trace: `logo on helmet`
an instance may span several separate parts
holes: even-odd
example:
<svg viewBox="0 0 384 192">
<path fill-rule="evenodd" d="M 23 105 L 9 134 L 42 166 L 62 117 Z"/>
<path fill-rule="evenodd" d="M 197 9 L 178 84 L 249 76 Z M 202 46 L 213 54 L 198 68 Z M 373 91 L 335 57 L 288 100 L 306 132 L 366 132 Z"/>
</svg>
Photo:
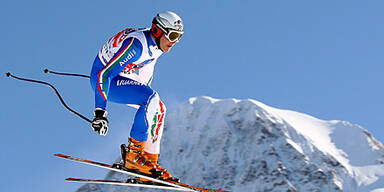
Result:
<svg viewBox="0 0 384 192">
<path fill-rule="evenodd" d="M 174 23 L 174 25 L 176 29 L 177 30 L 182 31 L 183 29 L 183 25 L 181 20 L 176 20 Z"/>
</svg>

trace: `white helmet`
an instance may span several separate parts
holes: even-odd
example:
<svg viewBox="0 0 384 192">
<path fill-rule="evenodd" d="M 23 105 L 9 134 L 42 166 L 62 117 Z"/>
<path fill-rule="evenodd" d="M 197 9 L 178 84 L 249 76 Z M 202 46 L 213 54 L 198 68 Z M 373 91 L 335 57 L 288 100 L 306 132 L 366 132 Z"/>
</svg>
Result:
<svg viewBox="0 0 384 192">
<path fill-rule="evenodd" d="M 183 23 L 181 18 L 175 13 L 170 11 L 165 11 L 167 12 L 162 12 L 157 14 L 154 18 L 152 22 L 152 27 L 151 29 L 152 33 L 156 39 L 157 44 L 159 40 L 158 40 L 164 32 L 165 37 L 171 42 L 173 42 L 178 41 L 184 32 L 183 31 Z"/>
</svg>

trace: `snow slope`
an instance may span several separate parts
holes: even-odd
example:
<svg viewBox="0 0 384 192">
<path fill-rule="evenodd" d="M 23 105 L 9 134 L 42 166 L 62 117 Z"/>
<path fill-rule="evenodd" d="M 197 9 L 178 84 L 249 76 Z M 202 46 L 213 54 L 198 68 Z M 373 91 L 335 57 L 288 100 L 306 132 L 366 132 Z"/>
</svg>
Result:
<svg viewBox="0 0 384 192">
<path fill-rule="evenodd" d="M 384 146 L 362 127 L 343 121 L 324 121 L 305 114 L 292 111 L 273 108 L 254 100 L 244 100 L 228 99 L 220 100 L 208 97 L 196 97 L 183 104 L 174 112 L 168 116 L 162 143 L 161 164 L 186 183 L 203 187 L 223 189 L 241 192 L 266 191 L 340 191 L 357 192 L 372 191 L 376 192 L 384 191 Z M 156 190 L 89 184 L 81 187 L 78 192 L 152 191 Z M 122 179 L 127 177 L 111 171 L 105 178 L 110 179 Z"/>
</svg>

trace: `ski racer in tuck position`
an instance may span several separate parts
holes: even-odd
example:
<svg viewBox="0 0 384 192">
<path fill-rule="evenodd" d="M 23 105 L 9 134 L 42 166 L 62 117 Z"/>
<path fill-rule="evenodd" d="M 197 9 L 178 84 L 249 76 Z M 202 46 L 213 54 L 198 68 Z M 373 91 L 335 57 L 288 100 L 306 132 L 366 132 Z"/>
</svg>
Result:
<svg viewBox="0 0 384 192">
<path fill-rule="evenodd" d="M 126 170 L 135 171 L 148 176 L 168 180 L 179 181 L 157 163 L 160 152 L 160 141 L 162 136 L 166 111 L 166 107 L 159 97 L 159 94 L 150 87 L 153 77 L 154 66 L 158 58 L 165 52 L 169 52 L 174 45 L 179 41 L 183 33 L 183 23 L 180 17 L 171 11 L 158 13 L 153 19 L 151 28 L 143 29 L 128 28 L 122 31 L 107 41 L 99 52 L 93 64 L 91 75 L 91 84 L 95 94 L 95 103 L 94 118 L 92 122 L 92 129 L 105 137 L 108 131 L 108 124 L 106 106 L 108 101 L 123 104 L 134 105 L 138 107 L 128 141 L 128 146 L 122 145 L 122 165 Z M 139 179 L 143 182 L 149 180 Z"/>
</svg>

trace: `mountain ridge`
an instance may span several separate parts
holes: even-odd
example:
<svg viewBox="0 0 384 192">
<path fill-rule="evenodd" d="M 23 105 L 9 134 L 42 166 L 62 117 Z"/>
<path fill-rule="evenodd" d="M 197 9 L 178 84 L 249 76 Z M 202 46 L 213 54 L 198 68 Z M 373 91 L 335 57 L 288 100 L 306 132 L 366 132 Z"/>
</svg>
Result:
<svg viewBox="0 0 384 192">
<path fill-rule="evenodd" d="M 361 126 L 338 120 L 324 121 L 303 113 L 287 110 L 277 109 L 251 99 L 240 100 L 236 99 L 216 99 L 205 96 L 191 98 L 167 117 L 162 144 L 160 163 L 185 182 L 199 187 L 216 188 L 235 191 L 373 191 L 384 191 L 384 158 L 383 145 Z M 95 185 L 84 185 L 77 192 L 152 191 L 156 190 L 125 188 L 115 186 Z M 123 175 L 110 172 L 105 179 L 122 179 Z"/>
</svg>

